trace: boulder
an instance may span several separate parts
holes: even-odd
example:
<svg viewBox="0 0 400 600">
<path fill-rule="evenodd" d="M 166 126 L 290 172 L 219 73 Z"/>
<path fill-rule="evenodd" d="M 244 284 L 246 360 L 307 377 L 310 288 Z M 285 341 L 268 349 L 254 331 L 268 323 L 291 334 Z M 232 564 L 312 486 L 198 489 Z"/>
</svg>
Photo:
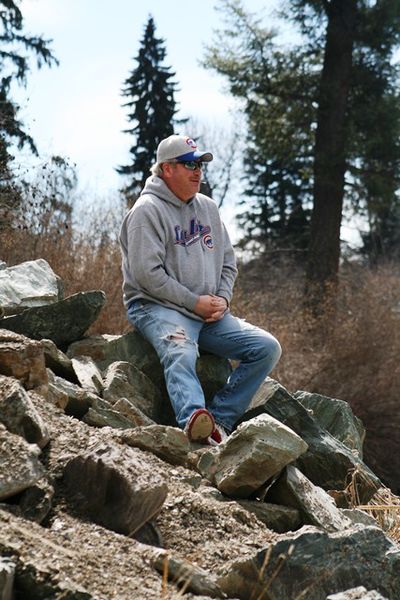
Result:
<svg viewBox="0 0 400 600">
<path fill-rule="evenodd" d="M 142 452 L 135 448 L 100 442 L 86 452 L 76 456 L 67 463 L 64 472 L 64 480 L 70 495 L 79 497 L 79 504 L 82 510 L 89 515 L 94 522 L 120 533 L 131 535 L 159 513 L 167 496 L 168 489 L 166 483 L 157 473 L 150 471 L 142 458 Z"/>
<path fill-rule="evenodd" d="M 131 363 L 146 375 L 161 392 L 164 399 L 168 399 L 162 367 L 154 348 L 136 331 L 131 331 L 121 336 L 105 335 L 92 336 L 69 345 L 67 355 L 71 358 L 83 355 L 92 357 L 101 371 L 105 371 L 112 363 L 122 361 Z M 228 360 L 214 356 L 202 354 L 197 361 L 197 372 L 206 397 L 206 401 L 210 400 L 214 395 L 225 383 L 231 372 L 231 367 Z M 176 425 L 171 407 L 164 404 L 161 419 L 162 424 L 169 425 Z"/>
<path fill-rule="evenodd" d="M 79 382 L 73 367 L 72 362 L 62 351 L 58 349 L 54 342 L 48 339 L 42 339 L 41 342 L 44 352 L 46 367 L 52 371 L 56 375 L 78 385 Z"/>
<path fill-rule="evenodd" d="M 89 425 L 96 427 L 109 427 L 117 429 L 130 429 L 135 426 L 135 423 L 127 416 L 114 409 L 110 403 L 97 397 L 92 403 L 86 414 L 84 415 L 82 420 Z"/>
<path fill-rule="evenodd" d="M 391 600 L 397 600 L 400 588 L 400 550 L 380 529 L 372 527 L 355 527 L 351 529 L 334 533 L 323 532 L 307 525 L 294 534 L 287 535 L 275 543 L 266 547 L 247 560 L 235 561 L 228 566 L 226 574 L 218 580 L 219 585 L 229 596 L 242 600 L 279 598 L 279 600 L 292 600 L 303 596 L 310 600 L 325 600 L 328 595 L 343 591 L 344 586 L 348 588 L 364 585 L 368 589 L 375 589 Z"/>
<path fill-rule="evenodd" d="M 303 523 L 298 510 L 293 508 L 257 500 L 232 500 L 213 487 L 209 486 L 204 486 L 201 493 L 205 496 L 209 496 L 221 502 L 234 504 L 238 504 L 247 511 L 253 514 L 270 529 L 278 533 L 282 533 L 299 529 Z"/>
<path fill-rule="evenodd" d="M 104 376 L 104 385 L 103 398 L 113 404 L 121 398 L 126 398 L 145 415 L 154 421 L 162 422 L 162 413 L 165 413 L 165 401 L 161 392 L 151 380 L 148 376 L 147 376 L 134 365 L 125 361 L 118 361 L 111 364 L 107 369 Z"/>
<path fill-rule="evenodd" d="M 163 576 L 167 576 L 169 580 L 172 580 L 179 587 L 196 595 L 205 598 L 227 598 L 216 582 L 216 578 L 206 571 L 195 565 L 191 562 L 180 557 L 172 555 L 166 551 L 161 550 L 157 554 L 153 561 L 153 565 Z"/>
<path fill-rule="evenodd" d="M 320 527 L 329 532 L 339 531 L 348 528 L 352 525 L 352 521 L 344 515 L 342 511 L 336 507 L 334 500 L 323 489 L 312 484 L 310 480 L 306 477 L 297 469 L 293 466 L 289 465 L 267 493 L 267 498 L 274 502 L 295 508 L 299 511 L 305 524 L 311 524 Z"/>
<path fill-rule="evenodd" d="M 0 374 L 13 377 L 19 380 L 26 389 L 34 389 L 42 394 L 47 392 L 48 379 L 46 370 L 44 354 L 41 344 L 22 335 L 17 334 L 4 329 L 0 329 Z"/>
<path fill-rule="evenodd" d="M 190 449 L 190 445 L 186 434 L 180 429 L 173 427 L 158 425 L 154 425 L 143 427 L 138 427 L 132 430 L 121 433 L 121 440 L 128 445 L 152 452 L 160 458 L 172 464 L 178 464 L 185 465 L 187 461 L 188 453 Z"/>
<path fill-rule="evenodd" d="M 97 395 L 101 396 L 103 390 L 104 384 L 101 372 L 91 357 L 81 356 L 78 358 L 73 358 L 71 362 L 78 381 L 81 387 Z"/>
<path fill-rule="evenodd" d="M 267 481 L 282 470 L 286 465 L 295 460 L 307 450 L 307 445 L 299 436 L 277 420 L 264 413 L 240 425 L 234 433 L 218 446 L 202 453 L 197 467 L 201 473 L 216 485 L 219 490 L 231 497 L 240 498 L 247 498 Z"/>
<path fill-rule="evenodd" d="M 88 328 L 97 318 L 105 302 L 105 295 L 103 291 L 96 290 L 77 293 L 65 299 L 47 306 L 30 308 L 17 315 L 6 317 L 1 320 L 1 326 L 6 329 L 23 334 L 31 338 L 39 340 L 45 338 L 51 340 L 62 349 L 69 344 L 83 337 Z"/>
<path fill-rule="evenodd" d="M 326 490 L 344 490 L 351 481 L 351 477 L 355 475 L 353 483 L 361 503 L 366 503 L 381 485 L 379 480 L 374 474 L 360 459 L 355 453 L 321 427 L 302 404 L 291 395 L 284 387 L 268 377 L 260 387 L 251 404 L 250 408 L 238 423 L 248 420 L 257 415 L 267 413 L 284 424 L 298 434 L 308 445 L 308 451 L 299 457 L 296 466 L 315 484 Z"/>
<path fill-rule="evenodd" d="M 36 443 L 41 449 L 49 442 L 49 431 L 33 404 L 31 399 L 18 380 L 0 375 L 0 423 L 3 423 L 10 432 L 23 436 L 28 443 Z"/>
<path fill-rule="evenodd" d="M 81 387 L 55 375 L 48 368 L 49 388 L 48 399 L 61 408 L 69 415 L 79 418 L 83 417 L 99 397 L 87 390 L 81 388 Z"/>
<path fill-rule="evenodd" d="M 20 436 L 9 432 L 4 426 L 0 424 L 0 501 L 12 497 L 35 484 L 44 474 L 44 469 L 38 459 L 40 452 L 39 447 L 35 444 L 29 444 Z"/>
<path fill-rule="evenodd" d="M 144 414 L 143 412 L 132 403 L 132 401 L 125 398 L 121 398 L 113 404 L 113 408 L 121 414 L 125 416 L 137 427 L 147 426 L 156 424 L 155 422 Z"/>
<path fill-rule="evenodd" d="M 327 397 L 319 394 L 302 391 L 297 391 L 293 395 L 305 408 L 312 411 L 312 415 L 319 425 L 351 450 L 357 452 L 360 458 L 362 458 L 363 444 L 365 437 L 365 429 L 360 419 L 354 415 L 349 404 L 342 400 Z"/>
<path fill-rule="evenodd" d="M 55 274 L 48 263 L 43 259 L 40 259 L 32 261 L 28 261 L 15 266 L 2 268 L 0 270 L 0 303 L 5 315 L 16 314 L 27 308 L 37 307 L 51 304 L 56 302 L 62 298 L 62 287 L 59 279 Z"/>
</svg>

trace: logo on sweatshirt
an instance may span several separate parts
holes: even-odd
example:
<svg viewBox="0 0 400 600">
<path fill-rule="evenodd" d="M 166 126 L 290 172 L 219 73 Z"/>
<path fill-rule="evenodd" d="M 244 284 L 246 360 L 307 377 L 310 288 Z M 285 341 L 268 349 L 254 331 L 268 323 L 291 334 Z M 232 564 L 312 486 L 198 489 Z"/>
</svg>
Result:
<svg viewBox="0 0 400 600">
<path fill-rule="evenodd" d="M 179 245 L 187 247 L 192 245 L 202 240 L 207 248 L 212 249 L 213 247 L 213 240 L 210 234 L 212 228 L 208 225 L 203 225 L 195 219 L 191 219 L 189 229 L 184 231 L 179 224 L 175 226 L 175 245 Z"/>
</svg>

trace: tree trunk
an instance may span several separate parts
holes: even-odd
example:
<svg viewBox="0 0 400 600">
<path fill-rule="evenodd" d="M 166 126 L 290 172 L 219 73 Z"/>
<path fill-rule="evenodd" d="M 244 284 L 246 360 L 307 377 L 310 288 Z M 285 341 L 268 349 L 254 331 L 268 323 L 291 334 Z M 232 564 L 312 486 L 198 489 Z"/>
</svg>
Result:
<svg viewBox="0 0 400 600">
<path fill-rule="evenodd" d="M 328 19 L 324 61 L 321 79 L 315 148 L 314 173 L 314 204 L 311 225 L 311 232 L 307 272 L 306 295 L 308 301 L 316 308 L 321 307 L 326 299 L 328 292 L 336 287 L 340 253 L 340 231 L 343 202 L 345 168 L 346 110 L 351 80 L 353 44 L 357 13 L 357 0 L 333 0 L 326 2 Z"/>
</svg>

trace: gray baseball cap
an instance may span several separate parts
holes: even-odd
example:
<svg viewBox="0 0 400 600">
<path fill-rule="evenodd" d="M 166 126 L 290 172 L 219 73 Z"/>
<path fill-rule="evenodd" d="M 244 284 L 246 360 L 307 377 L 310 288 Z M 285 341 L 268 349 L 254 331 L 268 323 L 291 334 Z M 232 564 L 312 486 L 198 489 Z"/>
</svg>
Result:
<svg viewBox="0 0 400 600">
<path fill-rule="evenodd" d="M 160 164 L 171 160 L 194 161 L 200 160 L 204 162 L 209 162 L 213 160 L 213 156 L 211 152 L 199 150 L 195 141 L 191 138 L 187 136 L 173 134 L 160 142 L 157 151 L 157 163 Z"/>
</svg>

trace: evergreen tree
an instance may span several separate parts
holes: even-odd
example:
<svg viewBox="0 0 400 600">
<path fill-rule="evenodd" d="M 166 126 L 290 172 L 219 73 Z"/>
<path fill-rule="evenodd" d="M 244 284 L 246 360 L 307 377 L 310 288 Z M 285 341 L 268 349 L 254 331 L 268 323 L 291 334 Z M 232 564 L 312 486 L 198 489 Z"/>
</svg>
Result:
<svg viewBox="0 0 400 600">
<path fill-rule="evenodd" d="M 314 215 L 309 276 L 317 281 L 334 279 L 337 273 L 340 243 L 339 236 L 343 197 L 350 208 L 367 215 L 373 238 L 381 231 L 381 242 L 375 248 L 385 245 L 387 250 L 395 248 L 395 237 L 389 245 L 389 238 L 394 232 L 393 220 L 399 203 L 400 152 L 399 139 L 400 117 L 399 73 L 393 57 L 400 36 L 400 3 L 396 0 L 353 0 L 346 2 L 335 0 L 289 0 L 283 18 L 291 20 L 300 32 L 301 40 L 289 48 L 278 46 L 275 34 L 260 25 L 261 21 L 243 10 L 240 0 L 225 0 L 222 7 L 229 27 L 219 34 L 218 44 L 209 49 L 205 63 L 228 79 L 231 93 L 241 99 L 248 124 L 248 146 L 245 156 L 247 211 L 242 214 L 241 221 L 247 232 L 244 242 L 253 241 L 255 233 L 262 249 L 267 242 L 291 240 L 298 247 L 303 247 L 308 235 L 310 208 L 314 205 Z M 350 35 L 345 48 L 328 46 L 337 35 L 343 43 L 346 34 Z M 346 64 L 339 68 L 339 53 L 344 50 Z M 333 102 L 335 89 L 338 94 Z"/>
<path fill-rule="evenodd" d="M 155 150 L 161 140 L 174 133 L 174 125 L 183 122 L 174 120 L 177 110 L 174 95 L 177 85 L 172 81 L 175 74 L 162 64 L 166 55 L 165 43 L 162 39 L 155 37 L 155 26 L 153 18 L 149 17 L 136 61 L 137 65 L 129 77 L 125 80 L 122 95 L 130 99 L 123 106 L 129 107 L 128 121 L 134 126 L 124 131 L 133 137 L 134 142 L 130 149 L 132 161 L 129 165 L 117 167 L 117 172 L 128 177 L 128 182 L 122 191 L 129 203 L 133 203 L 149 175 L 149 170 L 155 159 Z"/>
<path fill-rule="evenodd" d="M 16 208 L 21 201 L 21 196 L 18 186 L 14 183 L 11 167 L 12 156 L 10 151 L 12 142 L 20 149 L 26 145 L 33 153 L 38 154 L 34 141 L 31 136 L 24 131 L 23 125 L 18 118 L 18 107 L 13 100 L 11 94 L 11 86 L 14 81 L 21 85 L 26 85 L 26 77 L 29 70 L 29 59 L 32 54 L 36 57 L 38 69 L 45 64 L 49 66 L 58 63 L 48 47 L 49 41 L 40 37 L 23 34 L 23 15 L 14 0 L 0 0 L 0 136 L 0 191 L 1 199 L 0 222 L 0 229 L 5 228 L 9 223 Z"/>
</svg>

